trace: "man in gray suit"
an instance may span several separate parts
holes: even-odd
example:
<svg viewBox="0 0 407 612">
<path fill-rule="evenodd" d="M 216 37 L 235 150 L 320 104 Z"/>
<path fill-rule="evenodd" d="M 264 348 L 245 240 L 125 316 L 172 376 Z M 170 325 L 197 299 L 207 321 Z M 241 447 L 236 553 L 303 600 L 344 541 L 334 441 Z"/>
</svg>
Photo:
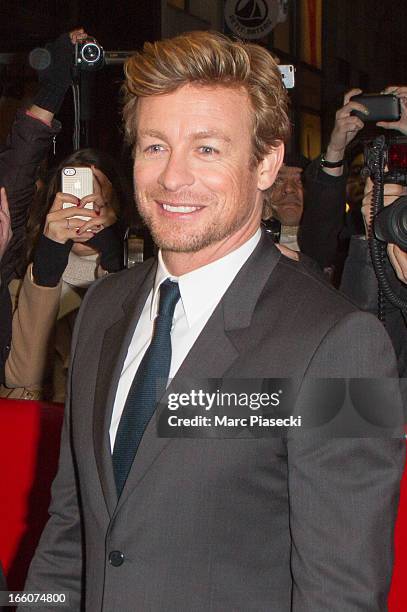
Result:
<svg viewBox="0 0 407 612">
<path fill-rule="evenodd" d="M 302 612 L 385 611 L 391 573 L 393 532 L 404 452 L 402 437 L 323 436 L 325 420 L 337 396 L 321 407 L 317 429 L 271 437 L 237 435 L 233 437 L 162 437 L 157 429 L 151 390 L 157 377 L 171 380 L 166 392 L 178 393 L 188 379 L 217 380 L 292 378 L 296 382 L 297 405 L 305 410 L 307 381 L 320 377 L 341 381 L 345 377 L 390 378 L 396 375 L 395 359 L 387 334 L 373 316 L 361 312 L 299 263 L 282 256 L 260 227 L 263 199 L 281 165 L 289 129 L 286 94 L 276 64 L 265 49 L 202 31 L 147 45 L 126 66 L 127 102 L 124 113 L 127 133 L 134 146 L 134 171 L 137 205 L 160 249 L 158 259 L 100 280 L 89 290 L 77 321 L 59 469 L 53 485 L 50 517 L 30 569 L 25 590 L 68 593 L 71 610 L 137 612 L 243 611 Z M 397 405 L 384 406 L 393 424 Z"/>
</svg>

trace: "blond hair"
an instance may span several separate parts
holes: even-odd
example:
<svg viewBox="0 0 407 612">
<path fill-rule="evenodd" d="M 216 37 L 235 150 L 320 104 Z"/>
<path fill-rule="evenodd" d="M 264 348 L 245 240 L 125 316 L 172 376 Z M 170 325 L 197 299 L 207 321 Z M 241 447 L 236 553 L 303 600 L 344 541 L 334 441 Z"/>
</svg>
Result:
<svg viewBox="0 0 407 612">
<path fill-rule="evenodd" d="M 124 115 L 126 137 L 133 146 L 136 140 L 136 110 L 138 98 L 169 93 L 188 83 L 199 83 L 205 85 L 240 86 L 245 88 L 251 102 L 253 114 L 253 147 L 255 156 L 258 162 L 269 152 L 270 148 L 286 141 L 290 132 L 290 124 L 287 113 L 288 97 L 276 63 L 268 51 L 261 46 L 232 40 L 217 32 L 195 31 L 169 39 L 144 44 L 143 51 L 135 54 L 125 64 L 126 81 L 124 86 L 125 98 Z"/>
</svg>

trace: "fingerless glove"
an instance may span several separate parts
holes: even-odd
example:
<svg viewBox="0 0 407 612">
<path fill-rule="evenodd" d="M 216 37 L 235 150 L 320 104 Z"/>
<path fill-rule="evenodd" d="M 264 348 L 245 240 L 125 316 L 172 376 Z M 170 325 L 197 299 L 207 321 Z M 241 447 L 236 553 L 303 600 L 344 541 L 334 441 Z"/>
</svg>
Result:
<svg viewBox="0 0 407 612">
<path fill-rule="evenodd" d="M 123 240 L 120 234 L 119 228 L 119 224 L 115 223 L 99 232 L 85 243 L 99 251 L 100 255 L 100 264 L 105 271 L 112 272 L 116 272 L 124 268 L 123 245 Z"/>
<path fill-rule="evenodd" d="M 50 239 L 42 234 L 35 250 L 33 261 L 33 275 L 35 283 L 42 286 L 52 287 L 57 286 L 64 272 L 67 265 L 70 251 L 73 244 L 73 240 L 68 240 L 65 245 Z"/>
</svg>

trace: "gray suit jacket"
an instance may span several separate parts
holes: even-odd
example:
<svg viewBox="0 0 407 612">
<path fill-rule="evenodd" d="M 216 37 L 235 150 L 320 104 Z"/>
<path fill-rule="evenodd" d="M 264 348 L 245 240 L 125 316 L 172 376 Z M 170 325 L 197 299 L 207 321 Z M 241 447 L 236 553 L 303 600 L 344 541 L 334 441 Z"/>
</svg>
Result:
<svg viewBox="0 0 407 612">
<path fill-rule="evenodd" d="M 136 612 L 244 611 L 301 612 L 375 612 L 385 610 L 392 565 L 392 542 L 405 442 L 401 439 L 286 437 L 251 439 L 171 439 L 158 437 L 153 419 L 147 427 L 120 500 L 116 498 L 108 434 L 116 387 L 131 337 L 154 279 L 156 262 L 149 261 L 139 267 L 105 278 L 89 291 L 78 319 L 74 339 L 69 398 L 63 432 L 59 470 L 52 488 L 51 515 L 30 568 L 26 590 L 68 591 L 72 610 Z M 358 311 L 349 301 L 297 263 L 283 257 L 265 235 L 224 296 L 174 378 L 172 385 L 185 376 L 205 378 L 278 377 L 381 377 L 396 376 L 395 358 L 387 334 L 373 316 Z"/>
</svg>

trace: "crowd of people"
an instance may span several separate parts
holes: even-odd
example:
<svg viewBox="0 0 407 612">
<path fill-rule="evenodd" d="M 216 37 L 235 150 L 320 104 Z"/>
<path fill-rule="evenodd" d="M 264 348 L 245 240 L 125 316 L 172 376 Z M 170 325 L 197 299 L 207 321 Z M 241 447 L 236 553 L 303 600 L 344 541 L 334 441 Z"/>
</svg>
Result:
<svg viewBox="0 0 407 612">
<path fill-rule="evenodd" d="M 49 47 L 53 62 L 40 72 L 40 87 L 28 109 L 19 111 L 1 158 L 2 168 L 2 255 L 0 264 L 2 300 L 2 352 L 0 397 L 64 401 L 71 338 L 75 317 L 84 294 L 93 281 L 107 273 L 118 271 L 124 267 L 123 239 L 131 218 L 132 200 L 127 178 L 114 158 L 106 152 L 88 148 L 76 151 L 47 173 L 46 184 L 38 174 L 39 165 L 45 161 L 54 136 L 62 128 L 54 118 L 71 83 L 74 45 L 88 35 L 81 29 L 63 35 Z M 67 166 L 92 168 L 93 192 L 81 199 L 61 191 L 61 171 Z M 91 202 L 84 215 L 76 216 L 63 203 L 69 203 L 81 209 Z"/>
<path fill-rule="evenodd" d="M 0 397 L 62 401 L 68 396 L 59 471 L 54 484 L 50 518 L 30 570 L 27 589 L 47 591 L 69 590 L 75 611 L 86 598 L 86 609 L 155 610 L 259 609 L 300 610 L 382 610 L 391 574 L 391 545 L 403 451 L 402 436 L 380 439 L 273 439 L 217 445 L 207 439 L 165 441 L 149 426 L 155 407 L 155 380 L 198 374 L 202 378 L 298 378 L 397 377 L 393 348 L 381 323 L 362 313 L 333 287 L 338 288 L 363 310 L 375 312 L 378 286 L 369 255 L 372 182 L 362 178 L 363 156 L 357 137 L 365 123 L 354 111 L 367 115 L 367 108 L 352 99 L 361 89 L 346 93 L 324 153 L 313 161 L 283 151 L 290 129 L 287 111 L 288 98 L 272 56 L 260 46 L 231 41 L 219 34 L 198 32 L 145 46 L 126 66 L 125 128 L 133 150 L 137 209 L 157 245 L 158 257 L 125 272 L 123 241 L 132 216 L 133 194 L 118 163 L 106 152 L 88 148 L 73 152 L 39 181 L 38 170 L 61 126 L 55 118 L 70 84 L 74 44 L 88 36 L 82 28 L 58 38 L 49 48 L 52 61 L 39 75 L 39 89 L 28 108 L 18 112 L 0 159 Z M 407 369 L 405 310 L 388 306 L 387 327 L 402 378 Z M 89 167 L 93 177 L 93 192 L 81 199 L 61 191 L 61 172 L 64 167 Z M 407 252 L 389 243 L 387 266 L 394 271 L 392 282 L 399 295 L 407 292 Z M 401 120 L 377 125 L 407 135 L 407 87 L 387 87 L 401 102 Z M 407 186 L 385 185 L 385 206 L 407 192 Z M 300 407 L 304 388 L 297 387 Z M 343 467 L 352 456 L 352 469 Z M 395 398 L 394 414 L 402 402 Z M 88 453 L 92 439 L 96 454 Z"/>
</svg>

